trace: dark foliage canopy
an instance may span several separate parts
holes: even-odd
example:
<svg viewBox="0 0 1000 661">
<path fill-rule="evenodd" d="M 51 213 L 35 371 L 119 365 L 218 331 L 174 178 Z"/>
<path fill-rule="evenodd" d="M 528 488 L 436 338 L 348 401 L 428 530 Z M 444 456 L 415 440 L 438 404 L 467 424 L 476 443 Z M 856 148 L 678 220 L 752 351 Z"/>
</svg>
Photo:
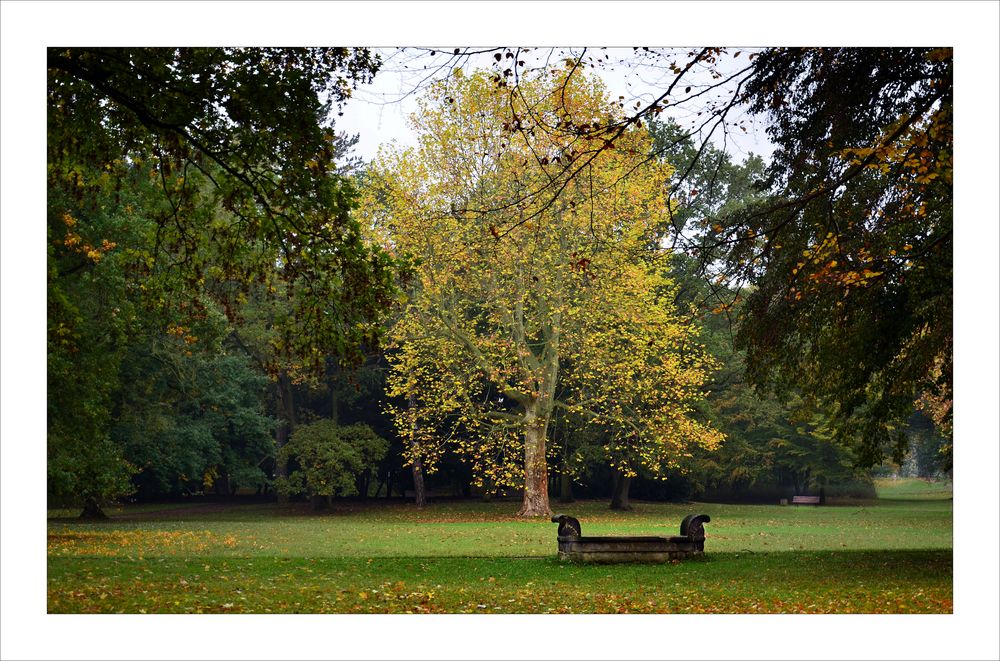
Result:
<svg viewBox="0 0 1000 661">
<path fill-rule="evenodd" d="M 350 353 L 362 342 L 374 340 L 371 322 L 386 305 L 391 294 L 391 261 L 381 252 L 364 245 L 357 223 L 350 217 L 356 191 L 337 168 L 338 140 L 332 125 L 332 111 L 350 96 L 353 84 L 371 79 L 379 60 L 366 49 L 326 48 L 52 48 L 48 50 L 49 140 L 49 188 L 66 190 L 77 200 L 91 195 L 89 187 L 102 182 L 85 173 L 107 173 L 103 185 L 119 190 L 136 171 L 156 181 L 161 189 L 161 207 L 145 210 L 157 226 L 145 269 L 168 264 L 192 290 L 214 281 L 216 299 L 251 282 L 264 282 L 275 272 L 293 288 L 298 323 L 286 335 L 305 356 L 318 348 L 339 354 Z"/>
<path fill-rule="evenodd" d="M 752 110 L 770 116 L 769 136 L 777 147 L 769 173 L 772 196 L 724 217 L 706 246 L 706 259 L 723 259 L 730 276 L 749 285 L 736 340 L 747 354 L 748 375 L 755 383 L 800 388 L 836 409 L 835 428 L 840 439 L 858 445 L 863 464 L 878 463 L 890 446 L 900 450 L 905 442 L 901 427 L 918 399 L 943 430 L 950 429 L 952 312 L 952 61 L 950 49 L 770 49 L 759 55 L 745 90 Z"/>
<path fill-rule="evenodd" d="M 352 212 L 356 193 L 342 161 L 348 141 L 334 133 L 332 115 L 358 82 L 369 80 L 379 62 L 368 50 L 336 48 L 50 48 L 47 53 L 48 405 L 49 494 L 58 501 L 86 502 L 91 509 L 130 490 L 129 475 L 157 468 L 161 484 L 178 484 L 214 463 L 237 483 L 258 480 L 260 459 L 271 451 L 253 377 L 221 342 L 256 296 L 282 300 L 267 327 L 271 355 L 304 369 L 322 370 L 329 355 L 349 362 L 378 341 L 379 322 L 394 293 L 395 263 L 383 252 L 366 244 Z M 213 372 L 229 374 L 222 380 L 247 386 L 247 400 L 191 406 L 199 379 Z M 146 452 L 167 437 L 184 449 L 165 462 Z M 252 443 L 231 424 L 240 410 L 253 425 Z M 207 369 L 184 375 L 153 367 L 191 363 Z M 138 432 L 121 442 L 123 430 L 132 422 Z M 155 431 L 147 424 L 154 418 L 163 421 Z"/>
</svg>

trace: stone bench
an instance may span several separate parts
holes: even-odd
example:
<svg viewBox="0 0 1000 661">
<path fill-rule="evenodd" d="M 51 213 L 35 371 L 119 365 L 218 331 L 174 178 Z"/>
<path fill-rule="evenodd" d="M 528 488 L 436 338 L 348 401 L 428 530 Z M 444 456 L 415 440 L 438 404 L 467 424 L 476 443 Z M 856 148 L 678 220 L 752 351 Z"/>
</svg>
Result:
<svg viewBox="0 0 1000 661">
<path fill-rule="evenodd" d="M 560 559 L 569 561 L 614 563 L 627 562 L 663 562 L 701 555 L 704 551 L 705 534 L 703 525 L 711 520 L 708 515 L 687 515 L 680 524 L 680 536 L 665 537 L 651 536 L 621 537 L 584 537 L 578 520 L 571 516 L 559 514 L 552 517 L 552 522 L 560 524 L 557 531 L 558 553 Z"/>
</svg>

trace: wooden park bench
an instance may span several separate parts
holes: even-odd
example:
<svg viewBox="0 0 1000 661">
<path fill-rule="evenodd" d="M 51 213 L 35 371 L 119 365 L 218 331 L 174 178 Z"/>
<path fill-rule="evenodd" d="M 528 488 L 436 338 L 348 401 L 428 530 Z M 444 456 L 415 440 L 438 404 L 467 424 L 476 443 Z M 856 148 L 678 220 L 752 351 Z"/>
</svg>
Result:
<svg viewBox="0 0 1000 661">
<path fill-rule="evenodd" d="M 792 504 L 804 504 L 819 505 L 821 504 L 821 500 L 820 496 L 813 496 L 797 495 L 792 497 Z"/>
<path fill-rule="evenodd" d="M 583 537 L 580 523 L 576 518 L 565 515 L 555 515 L 551 521 L 560 524 L 557 533 L 559 559 L 563 560 L 612 563 L 625 562 L 664 562 L 703 554 L 704 548 L 704 524 L 710 521 L 709 515 L 687 515 L 680 524 L 680 536 L 664 537 L 652 536 L 630 537 Z"/>
</svg>

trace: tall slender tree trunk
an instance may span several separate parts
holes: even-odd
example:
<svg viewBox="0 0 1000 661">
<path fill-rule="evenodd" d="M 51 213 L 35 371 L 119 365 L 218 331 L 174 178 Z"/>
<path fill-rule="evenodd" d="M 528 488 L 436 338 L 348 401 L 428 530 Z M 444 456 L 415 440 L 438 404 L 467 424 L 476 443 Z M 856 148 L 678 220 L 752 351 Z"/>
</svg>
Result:
<svg viewBox="0 0 1000 661">
<path fill-rule="evenodd" d="M 559 425 L 559 418 L 553 415 L 553 423 L 554 431 L 551 437 L 556 438 L 556 433 L 561 431 L 562 433 L 558 438 L 562 444 L 563 452 L 562 470 L 559 474 L 559 503 L 572 503 L 574 499 L 573 496 L 573 479 L 570 475 L 569 464 L 569 443 L 566 438 L 566 429 L 565 418 L 563 418 L 563 424 Z"/>
<path fill-rule="evenodd" d="M 569 455 L 568 444 L 564 433 L 562 437 L 562 447 L 563 451 L 562 462 L 562 470 L 560 474 L 560 492 L 559 503 L 570 503 L 575 501 L 572 492 L 572 481 L 569 469 Z"/>
<path fill-rule="evenodd" d="M 335 359 L 329 371 L 330 402 L 331 406 L 331 419 L 335 425 L 339 425 L 339 380 L 340 368 Z"/>
<path fill-rule="evenodd" d="M 361 499 L 367 499 L 369 496 L 371 480 L 371 469 L 366 469 L 358 475 L 356 479 L 355 484 L 358 495 Z"/>
<path fill-rule="evenodd" d="M 282 419 L 279 423 L 276 433 L 276 455 L 275 478 L 287 477 L 287 463 L 280 459 L 280 452 L 287 442 L 289 437 L 295 426 L 295 410 L 291 382 L 287 372 L 283 370 L 279 374 L 277 384 L 277 398 Z M 287 494 L 278 493 L 278 502 L 287 502 Z"/>
<path fill-rule="evenodd" d="M 287 444 L 289 433 L 289 426 L 284 420 L 280 420 L 275 434 L 276 447 L 275 466 L 274 474 L 275 479 L 287 477 L 287 463 L 281 459 L 280 454 L 281 449 Z M 278 498 L 279 502 L 287 502 L 287 495 L 278 490 Z"/>
<path fill-rule="evenodd" d="M 427 501 L 422 460 L 418 458 L 413 461 L 412 470 L 414 483 L 415 503 L 418 508 L 422 508 L 426 506 Z"/>
<path fill-rule="evenodd" d="M 418 508 L 422 508 L 426 506 L 426 494 L 422 459 L 419 452 L 417 437 L 417 424 L 415 412 L 416 404 L 414 395 L 411 391 L 408 395 L 408 406 L 411 418 L 411 448 L 414 458 L 412 464 L 412 470 L 414 485 L 415 499 L 415 503 Z"/>
<path fill-rule="evenodd" d="M 631 506 L 629 500 L 629 489 L 632 478 L 618 471 L 616 471 L 610 508 L 616 510 L 631 510 Z"/>
<path fill-rule="evenodd" d="M 525 483 L 523 505 L 517 515 L 526 517 L 551 516 L 552 512 L 549 505 L 546 457 L 546 448 L 547 418 L 537 416 L 537 401 L 526 407 L 525 422 Z"/>
<path fill-rule="evenodd" d="M 571 503 L 575 501 L 572 491 L 572 482 L 571 477 L 568 472 L 565 472 L 565 467 L 563 472 L 560 476 L 560 490 L 559 503 Z"/>
</svg>

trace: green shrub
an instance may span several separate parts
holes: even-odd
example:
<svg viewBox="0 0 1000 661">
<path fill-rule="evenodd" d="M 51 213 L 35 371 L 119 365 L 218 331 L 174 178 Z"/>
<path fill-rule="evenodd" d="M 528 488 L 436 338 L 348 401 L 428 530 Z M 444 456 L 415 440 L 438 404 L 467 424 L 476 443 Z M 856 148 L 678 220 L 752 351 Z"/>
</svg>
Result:
<svg viewBox="0 0 1000 661">
<path fill-rule="evenodd" d="M 355 476 L 376 464 L 384 458 L 388 449 L 388 442 L 376 434 L 367 424 L 340 426 L 331 420 L 320 420 L 296 428 L 285 446 L 280 450 L 278 458 L 282 462 L 294 461 L 296 466 L 286 478 L 279 478 L 276 482 L 277 492 L 289 495 L 303 495 L 329 497 L 355 494 Z"/>
</svg>

